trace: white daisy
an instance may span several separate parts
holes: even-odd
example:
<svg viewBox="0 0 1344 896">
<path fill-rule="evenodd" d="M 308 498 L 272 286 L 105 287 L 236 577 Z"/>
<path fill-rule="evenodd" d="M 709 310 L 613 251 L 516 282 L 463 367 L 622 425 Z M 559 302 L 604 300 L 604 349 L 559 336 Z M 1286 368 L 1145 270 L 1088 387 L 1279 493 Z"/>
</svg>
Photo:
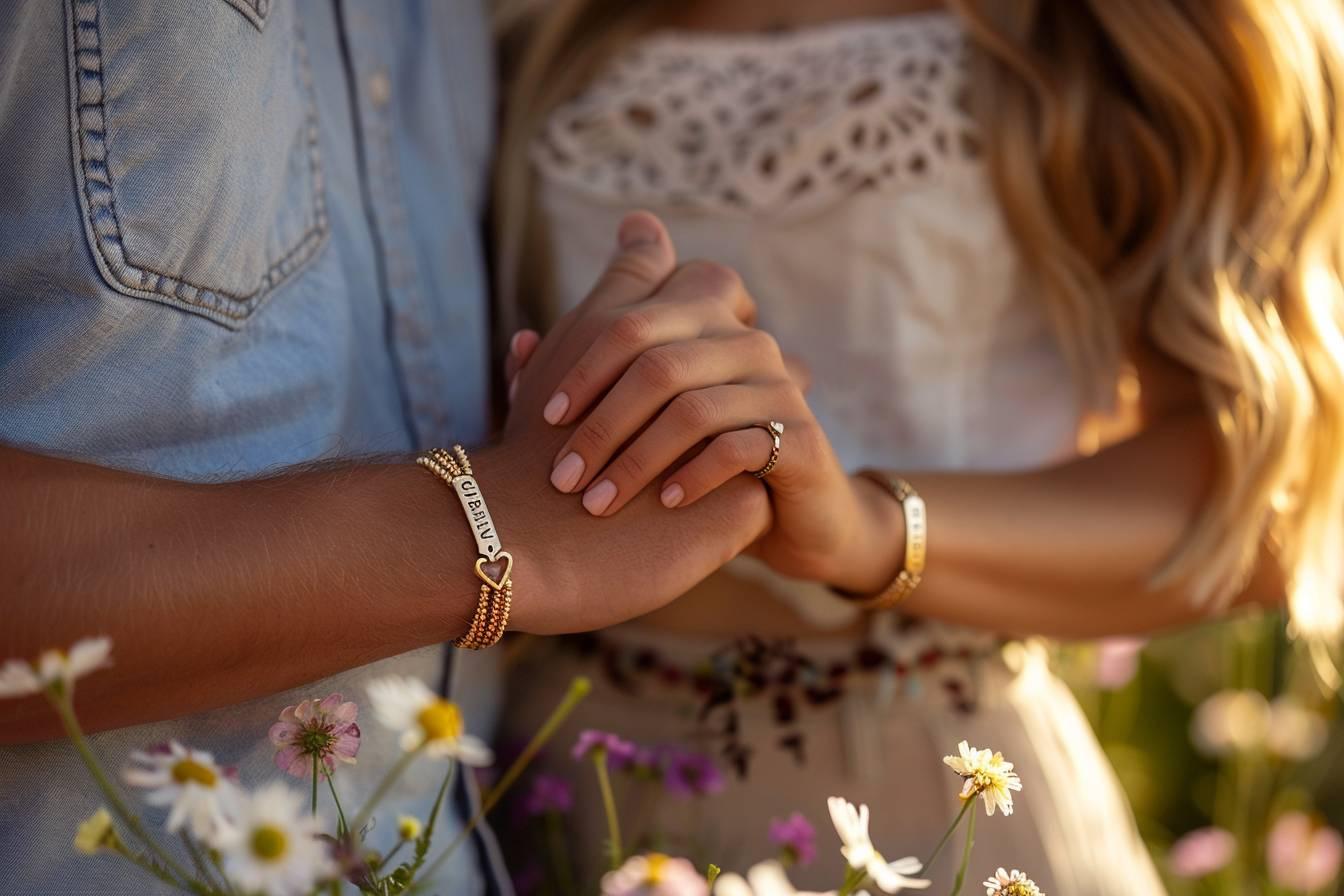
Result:
<svg viewBox="0 0 1344 896">
<path fill-rule="evenodd" d="M 307 811 L 303 797 L 279 783 L 273 783 L 239 800 L 232 825 L 215 838 L 213 845 L 220 851 L 225 874 L 240 892 L 269 896 L 302 896 L 312 891 L 315 885 L 334 876 L 338 870 L 326 844 L 319 837 L 323 830 L 322 821 Z"/>
<path fill-rule="evenodd" d="M 227 826 L 226 811 L 237 798 L 236 788 L 227 771 L 216 763 L 210 753 L 189 749 L 174 740 L 145 751 L 132 752 L 129 764 L 121 775 L 128 785 L 146 790 L 145 801 L 154 806 L 171 806 L 165 827 L 171 832 L 179 832 L 185 823 L 192 835 L 199 839 L 208 839 Z"/>
<path fill-rule="evenodd" d="M 708 896 L 708 887 L 706 881 L 689 861 L 683 858 L 675 858 L 656 853 L 645 855 L 636 855 L 625 861 L 619 868 L 608 872 L 602 877 L 600 888 L 601 896 Z"/>
<path fill-rule="evenodd" d="M 374 711 L 380 722 L 388 728 L 402 732 L 400 744 L 404 750 L 411 751 L 423 745 L 429 755 L 438 757 L 451 756 L 466 765 L 483 766 L 493 763 L 493 753 L 483 741 L 465 732 L 462 714 L 457 705 L 438 696 L 419 679 L 390 675 L 371 680 L 367 690 L 373 702 Z"/>
<path fill-rule="evenodd" d="M 835 890 L 824 894 L 799 891 L 794 888 L 780 863 L 772 860 L 757 864 L 748 871 L 746 879 L 734 873 L 724 874 L 716 880 L 713 892 L 715 896 L 835 896 Z"/>
<path fill-rule="evenodd" d="M 889 894 L 895 894 L 904 889 L 923 889 L 932 885 L 930 880 L 913 877 L 923 869 L 917 857 L 907 857 L 888 863 L 872 844 L 869 833 L 869 810 L 865 804 L 858 807 L 839 797 L 830 797 L 827 802 L 833 823 L 842 842 L 841 852 L 852 869 L 864 871 L 880 889 Z"/>
<path fill-rule="evenodd" d="M 54 687 L 65 693 L 72 693 L 75 680 L 110 663 L 111 640 L 105 636 L 78 640 L 68 652 L 57 649 L 45 650 L 34 664 L 22 659 L 10 659 L 0 666 L 0 699 L 21 697 L 36 694 L 45 689 Z"/>
<path fill-rule="evenodd" d="M 986 888 L 986 896 L 1045 896 L 1032 880 L 1019 870 L 1006 871 L 1000 866 L 992 878 L 988 879 L 983 883 Z"/>
<path fill-rule="evenodd" d="M 1018 776 L 1013 770 L 1013 763 L 1005 761 L 1001 753 L 971 748 L 964 739 L 958 746 L 960 756 L 944 756 L 944 763 L 965 779 L 960 795 L 962 800 L 969 800 L 978 795 L 982 797 L 988 815 L 993 816 L 997 807 L 1006 816 L 1013 813 L 1012 791 L 1020 791 L 1022 786 Z"/>
</svg>

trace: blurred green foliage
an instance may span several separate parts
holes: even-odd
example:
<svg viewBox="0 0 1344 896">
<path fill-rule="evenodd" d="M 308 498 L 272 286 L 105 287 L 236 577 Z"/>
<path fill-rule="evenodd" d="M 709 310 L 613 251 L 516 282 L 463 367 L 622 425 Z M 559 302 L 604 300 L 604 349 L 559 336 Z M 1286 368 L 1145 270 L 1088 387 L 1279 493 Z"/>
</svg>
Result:
<svg viewBox="0 0 1344 896">
<path fill-rule="evenodd" d="M 1117 664 L 1107 644 L 1056 647 L 1055 667 L 1075 691 L 1132 802 L 1138 824 L 1174 894 L 1282 894 L 1306 891 L 1292 888 L 1292 872 L 1284 874 L 1285 854 L 1298 859 L 1297 868 L 1338 865 L 1329 846 L 1338 835 L 1326 830 L 1318 839 L 1292 840 L 1288 825 L 1277 834 L 1277 872 L 1268 857 L 1271 831 L 1293 809 L 1309 814 L 1313 826 L 1344 827 L 1344 731 L 1337 694 L 1322 681 L 1312 652 L 1304 642 L 1288 637 L 1285 614 L 1258 612 L 1153 639 L 1140 652 L 1130 678 L 1123 656 Z M 1181 876 L 1182 862 L 1171 850 L 1186 833 L 1208 827 L 1222 828 L 1235 836 L 1236 850 L 1221 870 L 1199 877 Z M 1338 876 L 1312 893 L 1340 892 Z"/>
</svg>

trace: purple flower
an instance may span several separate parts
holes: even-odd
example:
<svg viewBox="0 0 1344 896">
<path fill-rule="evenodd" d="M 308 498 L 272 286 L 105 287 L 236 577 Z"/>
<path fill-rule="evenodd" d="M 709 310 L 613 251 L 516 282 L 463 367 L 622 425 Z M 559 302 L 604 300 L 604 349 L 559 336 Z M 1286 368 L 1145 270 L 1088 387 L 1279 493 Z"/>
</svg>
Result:
<svg viewBox="0 0 1344 896">
<path fill-rule="evenodd" d="M 610 766 L 616 769 L 622 769 L 629 765 L 635 758 L 637 751 L 635 744 L 625 740 L 613 733 L 590 729 L 581 732 L 572 751 L 573 758 L 577 760 L 587 759 L 599 751 L 604 753 Z"/>
<path fill-rule="evenodd" d="M 1236 838 L 1226 830 L 1215 827 L 1205 827 L 1190 832 L 1182 836 L 1172 847 L 1167 857 L 1172 873 L 1179 877 L 1190 879 L 1202 878 L 1223 869 L 1232 861 L 1237 849 Z"/>
<path fill-rule="evenodd" d="M 663 772 L 665 789 L 672 794 L 685 797 L 715 794 L 723 790 L 725 786 L 724 776 L 712 758 L 706 754 L 670 749 L 665 754 Z"/>
<path fill-rule="evenodd" d="M 785 820 L 774 819 L 770 821 L 769 834 L 770 840 L 781 847 L 785 858 L 788 862 L 806 866 L 816 858 L 815 829 L 801 813 L 795 811 Z"/>
<path fill-rule="evenodd" d="M 361 732 L 356 721 L 358 709 L 354 702 L 344 702 L 341 694 L 335 693 L 321 700 L 311 699 L 283 709 L 278 722 L 271 727 L 268 738 L 279 748 L 275 756 L 275 764 L 281 770 L 300 779 L 311 776 L 315 758 L 320 761 L 329 777 L 334 770 L 336 761 L 354 764 L 360 745 Z"/>
<path fill-rule="evenodd" d="M 634 755 L 629 764 L 628 770 L 639 777 L 656 780 L 661 779 L 663 772 L 662 768 L 664 751 L 645 746 L 638 746 Z"/>
<path fill-rule="evenodd" d="M 570 782 L 557 776 L 545 774 L 539 774 L 533 779 L 531 787 L 523 803 L 524 812 L 530 816 L 538 816 L 553 812 L 562 814 L 570 811 L 573 806 L 573 794 Z"/>
</svg>

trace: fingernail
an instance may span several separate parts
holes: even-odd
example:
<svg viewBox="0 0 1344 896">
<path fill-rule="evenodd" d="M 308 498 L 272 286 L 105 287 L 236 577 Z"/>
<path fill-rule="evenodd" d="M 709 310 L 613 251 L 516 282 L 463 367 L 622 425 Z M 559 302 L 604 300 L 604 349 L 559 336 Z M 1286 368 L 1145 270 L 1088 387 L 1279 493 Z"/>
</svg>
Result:
<svg viewBox="0 0 1344 896">
<path fill-rule="evenodd" d="M 512 355 L 517 356 L 519 353 L 518 347 L 520 339 L 524 331 L 520 330 L 515 333 L 511 338 L 509 345 L 509 350 Z"/>
<path fill-rule="evenodd" d="M 628 218 L 622 222 L 618 232 L 618 244 L 621 249 L 627 250 L 640 246 L 655 243 L 659 240 L 659 231 L 649 218 L 643 215 Z"/>
<path fill-rule="evenodd" d="M 573 490 L 582 476 L 585 468 L 585 464 L 582 458 L 575 452 L 569 452 L 555 467 L 551 475 L 551 483 L 559 490 L 567 493 Z"/>
<path fill-rule="evenodd" d="M 586 492 L 582 500 L 584 506 L 592 515 L 600 515 L 608 508 L 616 496 L 617 490 L 615 485 L 609 480 L 603 480 Z"/>
<path fill-rule="evenodd" d="M 519 378 L 516 374 L 508 386 L 508 400 L 511 405 L 515 400 L 518 387 Z"/>
<path fill-rule="evenodd" d="M 671 509 L 679 505 L 684 498 L 684 489 L 679 485 L 674 483 L 666 486 L 660 494 L 661 503 L 667 508 Z"/>
<path fill-rule="evenodd" d="M 549 401 L 543 411 L 544 418 L 548 423 L 555 425 L 560 423 L 569 407 L 571 399 L 563 392 L 557 392 Z"/>
</svg>

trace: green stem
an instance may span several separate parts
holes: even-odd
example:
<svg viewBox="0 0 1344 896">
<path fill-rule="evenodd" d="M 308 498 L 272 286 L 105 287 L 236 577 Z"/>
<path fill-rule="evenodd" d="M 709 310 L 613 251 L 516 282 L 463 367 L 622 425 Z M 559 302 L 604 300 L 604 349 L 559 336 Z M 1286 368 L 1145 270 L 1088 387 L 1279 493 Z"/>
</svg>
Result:
<svg viewBox="0 0 1344 896">
<path fill-rule="evenodd" d="M 331 774 L 325 775 L 334 804 L 338 814 L 338 825 L 337 829 L 338 839 L 344 837 L 349 830 L 340 800 L 335 790 Z"/>
<path fill-rule="evenodd" d="M 212 849 L 208 852 L 211 863 L 218 873 L 220 879 L 223 883 L 223 891 L 231 896 L 236 896 L 236 891 L 224 870 L 220 860 L 219 853 Z"/>
<path fill-rule="evenodd" d="M 194 880 L 148 832 L 139 817 L 131 811 L 94 756 L 75 715 L 70 697 L 48 690 L 47 697 L 56 710 L 67 736 L 72 743 L 84 765 L 107 801 L 110 809 L 128 830 L 132 832 L 167 871 L 179 878 L 176 884 L 191 890 Z"/>
<path fill-rule="evenodd" d="M 181 835 L 181 839 L 188 854 L 196 868 L 202 880 L 211 891 L 217 890 L 222 891 L 223 887 L 218 886 L 203 856 L 189 835 L 184 831 Z"/>
<path fill-rule="evenodd" d="M 956 875 L 953 888 L 950 896 L 957 896 L 962 888 L 968 868 L 974 842 L 974 834 L 977 815 L 972 812 L 967 827 L 966 839 L 960 866 Z"/>
<path fill-rule="evenodd" d="M 957 828 L 969 809 L 974 803 L 975 798 L 973 794 L 970 798 L 963 800 L 963 805 L 951 824 L 945 832 L 930 856 L 922 865 L 922 870 L 927 873 L 943 848 Z"/>
<path fill-rule="evenodd" d="M 379 860 L 379 870 L 387 868 L 396 854 L 398 854 L 407 841 L 405 840 L 399 840 L 390 851 L 383 857 Z"/>
<path fill-rule="evenodd" d="M 426 745 L 422 744 L 413 750 L 404 753 L 391 768 L 379 784 L 374 792 L 356 816 L 350 830 L 354 832 L 361 831 L 370 819 L 374 810 L 379 802 L 383 799 L 394 784 L 424 749 Z"/>
<path fill-rule="evenodd" d="M 193 894 L 195 891 L 187 887 L 167 873 L 162 867 L 147 859 L 143 856 L 132 852 L 123 844 L 119 843 L 112 848 L 115 852 L 174 889 Z"/>
<path fill-rule="evenodd" d="M 311 815 L 316 816 L 317 812 L 319 771 L 319 757 L 315 752 L 312 758 L 313 767 L 312 772 L 311 803 Z"/>
<path fill-rule="evenodd" d="M 441 807 L 446 795 L 449 791 L 459 765 L 457 761 L 450 761 L 449 766 L 444 776 L 422 833 L 417 842 L 417 847 L 414 859 L 410 866 L 409 880 L 415 880 L 415 876 L 423 865 L 430 846 Z M 382 867 L 386 867 L 385 861 Z"/>
<path fill-rule="evenodd" d="M 837 896 L 848 896 L 860 887 L 866 879 L 867 875 L 865 870 L 852 868 L 847 866 L 845 876 Z"/>
<path fill-rule="evenodd" d="M 565 843 L 565 836 L 561 816 L 552 810 L 546 813 L 544 819 L 547 835 L 548 846 L 558 886 L 566 896 L 578 896 L 570 854 Z"/>
<path fill-rule="evenodd" d="M 469 836 L 494 806 L 522 774 L 535 756 L 542 749 L 577 706 L 591 692 L 591 681 L 580 675 L 573 680 L 566 695 L 520 754 L 484 799 L 481 806 L 454 840 L 427 867 L 425 875 L 430 878 L 437 870 Z"/>
<path fill-rule="evenodd" d="M 722 869 L 716 864 L 710 863 L 707 868 L 706 879 L 707 886 L 712 889 L 713 885 L 722 872 Z"/>
<path fill-rule="evenodd" d="M 431 841 L 444 799 L 449 790 L 457 772 L 459 763 L 452 761 L 446 771 L 431 809 L 430 815 L 426 822 L 425 829 L 422 836 L 427 845 Z"/>
<path fill-rule="evenodd" d="M 599 789 L 601 794 L 608 831 L 608 849 L 610 870 L 619 869 L 623 859 L 619 821 L 607 765 L 607 754 L 605 748 L 593 751 L 592 757 L 597 776 Z"/>
</svg>

